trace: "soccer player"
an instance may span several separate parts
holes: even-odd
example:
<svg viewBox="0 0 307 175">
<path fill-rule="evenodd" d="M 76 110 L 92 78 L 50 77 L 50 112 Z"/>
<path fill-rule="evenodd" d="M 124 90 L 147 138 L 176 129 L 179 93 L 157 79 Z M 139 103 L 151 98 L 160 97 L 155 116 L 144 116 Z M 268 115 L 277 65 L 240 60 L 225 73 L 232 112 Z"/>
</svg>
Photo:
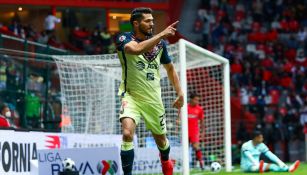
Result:
<svg viewBox="0 0 307 175">
<path fill-rule="evenodd" d="M 288 166 L 269 150 L 267 146 L 263 143 L 263 137 L 262 133 L 258 130 L 255 130 L 253 134 L 253 140 L 248 141 L 243 144 L 241 150 L 241 169 L 245 172 L 257 172 L 262 173 L 266 171 L 281 172 L 293 172 L 299 167 L 300 161 L 298 160 L 294 162 L 291 166 Z M 267 157 L 270 161 L 275 162 L 273 163 L 264 163 L 263 159 L 259 162 L 260 158 L 260 154 L 262 154 Z"/>
<path fill-rule="evenodd" d="M 151 131 L 160 152 L 160 158 L 162 166 L 163 175 L 173 175 L 173 164 L 169 158 L 170 146 L 168 139 L 166 137 L 166 121 L 165 110 L 162 102 L 160 82 L 160 70 L 161 63 L 166 70 L 170 81 L 174 87 L 178 97 L 174 101 L 173 106 L 180 110 L 183 105 L 183 93 L 179 83 L 179 78 L 168 54 L 164 39 L 175 34 L 176 30 L 175 25 L 179 22 L 177 21 L 156 35 L 153 35 L 154 23 L 151 8 L 137 8 L 132 11 L 130 21 L 133 28 L 133 32 L 124 33 L 117 38 L 117 51 L 122 67 L 122 81 L 119 89 L 119 93 L 121 100 L 120 120 L 122 125 L 123 139 L 121 147 L 121 152 L 122 168 L 125 175 L 131 175 L 134 157 L 134 152 L 133 137 L 136 127 L 140 121 L 141 117 L 144 119 L 147 129 Z"/>
<path fill-rule="evenodd" d="M 193 149 L 194 149 L 197 161 L 199 161 L 201 169 L 204 169 L 204 164 L 202 158 L 202 154 L 201 150 L 199 146 L 200 134 L 204 132 L 204 112 L 202 108 L 199 104 L 200 97 L 198 94 L 194 94 L 194 93 L 190 95 L 190 100 L 188 106 L 188 129 L 189 141 L 192 145 Z M 199 129 L 199 123 L 201 127 L 201 132 Z"/>
</svg>

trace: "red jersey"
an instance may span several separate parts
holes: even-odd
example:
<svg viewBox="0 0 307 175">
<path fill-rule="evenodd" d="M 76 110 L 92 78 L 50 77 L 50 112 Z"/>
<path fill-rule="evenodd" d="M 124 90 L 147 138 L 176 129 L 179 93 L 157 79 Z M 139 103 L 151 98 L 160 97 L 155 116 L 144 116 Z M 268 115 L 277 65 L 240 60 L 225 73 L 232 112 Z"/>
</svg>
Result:
<svg viewBox="0 0 307 175">
<path fill-rule="evenodd" d="M 189 104 L 188 105 L 188 127 L 189 133 L 198 133 L 199 131 L 199 126 L 198 121 L 202 119 L 204 119 L 204 112 L 201 106 L 200 105 L 192 106 Z"/>
</svg>

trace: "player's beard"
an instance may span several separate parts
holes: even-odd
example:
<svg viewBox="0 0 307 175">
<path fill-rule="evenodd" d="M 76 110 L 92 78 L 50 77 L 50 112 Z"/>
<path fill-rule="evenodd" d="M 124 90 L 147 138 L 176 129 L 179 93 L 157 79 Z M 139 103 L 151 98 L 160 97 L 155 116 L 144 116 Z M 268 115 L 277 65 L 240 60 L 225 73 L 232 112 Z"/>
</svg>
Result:
<svg viewBox="0 0 307 175">
<path fill-rule="evenodd" d="M 145 27 L 139 26 L 139 31 L 143 34 L 148 37 L 151 37 L 153 34 L 153 27 L 149 30 L 148 28 L 147 30 L 145 29 L 143 28 Z"/>
</svg>

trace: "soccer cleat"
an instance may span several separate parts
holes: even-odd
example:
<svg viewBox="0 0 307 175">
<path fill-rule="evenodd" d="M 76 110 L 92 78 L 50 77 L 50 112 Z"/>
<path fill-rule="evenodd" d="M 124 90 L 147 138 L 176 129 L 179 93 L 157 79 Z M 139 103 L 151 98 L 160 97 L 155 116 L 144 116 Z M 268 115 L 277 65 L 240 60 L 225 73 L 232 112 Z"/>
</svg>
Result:
<svg viewBox="0 0 307 175">
<path fill-rule="evenodd" d="M 300 165 L 300 161 L 298 160 L 296 161 L 290 166 L 288 171 L 290 172 L 294 172 L 299 166 Z"/>
<path fill-rule="evenodd" d="M 203 171 L 204 169 L 204 163 L 202 159 L 202 154 L 201 150 L 198 150 L 194 153 L 196 154 L 196 159 L 199 161 L 200 167 Z"/>
<path fill-rule="evenodd" d="M 259 173 L 263 173 L 264 172 L 263 169 L 264 165 L 264 161 L 262 159 L 259 164 Z"/>
<path fill-rule="evenodd" d="M 163 175 L 173 175 L 173 162 L 170 160 L 165 161 L 161 160 L 162 168 Z"/>
</svg>

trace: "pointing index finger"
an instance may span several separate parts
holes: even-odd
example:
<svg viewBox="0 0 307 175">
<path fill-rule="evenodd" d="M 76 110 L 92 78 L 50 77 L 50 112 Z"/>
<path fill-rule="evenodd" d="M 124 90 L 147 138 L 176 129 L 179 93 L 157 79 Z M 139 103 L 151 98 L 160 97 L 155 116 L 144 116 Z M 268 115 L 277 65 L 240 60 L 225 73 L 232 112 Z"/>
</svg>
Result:
<svg viewBox="0 0 307 175">
<path fill-rule="evenodd" d="M 171 24 L 170 26 L 173 27 L 178 23 L 179 23 L 178 19 L 177 21 Z"/>
</svg>

